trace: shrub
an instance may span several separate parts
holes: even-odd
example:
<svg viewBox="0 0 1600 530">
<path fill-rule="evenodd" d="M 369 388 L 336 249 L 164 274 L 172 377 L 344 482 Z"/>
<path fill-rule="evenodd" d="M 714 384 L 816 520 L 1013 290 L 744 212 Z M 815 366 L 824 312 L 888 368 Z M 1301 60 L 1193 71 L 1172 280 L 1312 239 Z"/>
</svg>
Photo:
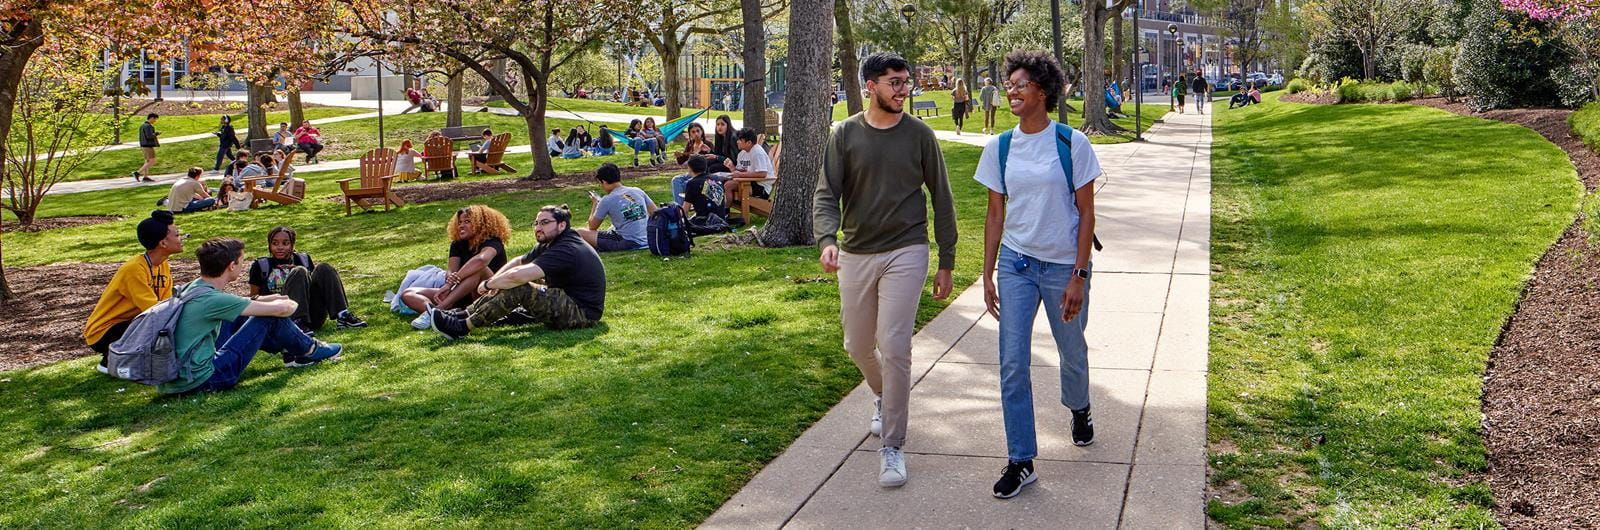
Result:
<svg viewBox="0 0 1600 530">
<path fill-rule="evenodd" d="M 1453 66 L 1458 50 L 1458 46 L 1446 46 L 1431 49 L 1426 56 L 1423 72 L 1423 79 L 1426 84 L 1434 86 L 1449 100 L 1453 102 L 1458 93 L 1453 71 Z"/>
<path fill-rule="evenodd" d="M 1399 48 L 1401 79 L 1410 83 L 1424 83 L 1424 67 L 1432 48 L 1428 46 L 1419 44 L 1407 44 Z"/>
<path fill-rule="evenodd" d="M 1297 78 L 1287 82 L 1287 92 L 1290 94 L 1294 94 L 1311 91 L 1314 87 L 1310 81 L 1301 78 Z"/>
<path fill-rule="evenodd" d="M 1600 101 L 1589 103 L 1580 110 L 1572 114 L 1569 118 L 1569 123 L 1575 133 L 1587 144 L 1595 150 L 1600 151 Z"/>
<path fill-rule="evenodd" d="M 1417 90 L 1413 85 L 1404 81 L 1398 81 L 1388 86 L 1389 90 L 1388 99 L 1394 101 L 1406 101 L 1412 99 L 1416 94 Z"/>
<path fill-rule="evenodd" d="M 1581 64 L 1569 64 L 1558 69 L 1552 73 L 1553 79 L 1557 86 L 1560 104 L 1569 107 L 1577 107 L 1596 98 L 1597 76 L 1592 70 L 1593 66 Z"/>
<path fill-rule="evenodd" d="M 1565 52 L 1556 41 L 1549 39 L 1548 22 L 1530 19 L 1524 14 L 1508 12 L 1496 0 L 1476 0 L 1468 25 L 1469 29 L 1454 63 L 1453 76 L 1461 91 L 1470 98 L 1469 106 L 1478 111 L 1515 106 L 1540 106 L 1558 103 L 1557 85 L 1548 73 L 1569 62 Z"/>
</svg>

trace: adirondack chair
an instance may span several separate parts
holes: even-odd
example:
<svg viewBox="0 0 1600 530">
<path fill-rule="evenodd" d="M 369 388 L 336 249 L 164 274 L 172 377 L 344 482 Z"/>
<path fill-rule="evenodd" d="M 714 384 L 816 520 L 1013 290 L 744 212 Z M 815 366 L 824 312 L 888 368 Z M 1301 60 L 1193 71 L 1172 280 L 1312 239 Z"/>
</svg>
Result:
<svg viewBox="0 0 1600 530">
<path fill-rule="evenodd" d="M 274 183 L 271 188 L 261 188 L 256 185 L 263 179 L 255 178 L 244 179 L 245 191 L 253 196 L 252 208 L 258 207 L 269 201 L 284 205 L 297 204 L 303 200 L 304 192 L 304 186 L 291 182 L 291 179 L 281 177 L 289 167 L 294 156 L 293 152 L 287 153 L 276 173 L 276 177 L 272 177 Z"/>
<path fill-rule="evenodd" d="M 750 196 L 753 186 L 759 179 L 734 179 L 726 182 L 728 210 L 739 210 L 747 220 L 754 215 L 759 215 L 763 217 L 770 217 L 772 210 L 772 199 L 763 199 Z M 776 178 L 779 170 L 781 150 L 781 143 L 773 146 L 770 155 L 773 165 L 771 177 Z M 773 182 L 772 191 L 775 195 L 777 182 Z"/>
<path fill-rule="evenodd" d="M 397 207 L 404 206 L 404 201 L 392 191 L 392 183 L 396 158 L 394 150 L 386 148 L 369 150 L 360 160 L 360 176 L 338 180 L 344 196 L 347 216 L 352 213 L 351 203 L 370 211 L 378 204 L 382 204 L 386 212 L 391 205 Z"/>
<path fill-rule="evenodd" d="M 423 172 L 424 177 L 430 173 L 438 175 L 442 178 L 446 178 L 446 174 L 453 178 L 456 174 L 455 154 L 452 139 L 442 136 L 430 138 L 424 145 L 423 160 L 425 164 Z"/>
<path fill-rule="evenodd" d="M 483 164 L 492 174 L 502 172 L 515 173 L 516 169 L 502 161 L 510 139 L 510 133 L 501 133 L 493 136 L 487 154 L 487 161 Z"/>
</svg>

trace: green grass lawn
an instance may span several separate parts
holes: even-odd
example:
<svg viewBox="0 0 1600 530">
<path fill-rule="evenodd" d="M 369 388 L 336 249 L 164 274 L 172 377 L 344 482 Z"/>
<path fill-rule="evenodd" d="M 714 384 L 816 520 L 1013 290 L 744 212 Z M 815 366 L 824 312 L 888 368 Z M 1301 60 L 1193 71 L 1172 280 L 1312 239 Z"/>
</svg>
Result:
<svg viewBox="0 0 1600 530">
<path fill-rule="evenodd" d="M 378 146 L 377 121 L 376 117 L 325 124 L 317 127 L 322 132 L 325 149 L 319 157 L 322 161 L 357 159 L 367 151 Z M 167 143 L 157 149 L 157 163 L 151 171 L 155 174 L 179 173 L 194 165 L 210 170 L 215 162 L 216 140 L 208 138 L 184 142 Z M 108 178 L 125 178 L 142 164 L 142 154 L 138 149 L 101 152 L 83 165 L 65 181 L 90 180 Z M 428 132 L 445 126 L 446 113 L 387 115 L 384 119 L 384 135 L 390 147 L 396 147 L 401 139 L 412 139 L 419 151 Z M 487 125 L 497 132 L 512 133 L 511 145 L 528 145 L 527 128 L 522 118 L 488 113 L 469 113 L 463 116 L 463 123 L 469 125 Z M 576 120 L 548 119 L 547 126 L 568 129 L 576 125 L 584 125 L 595 135 L 597 128 Z M 607 123 L 611 127 L 625 127 L 625 124 Z M 460 143 L 457 148 L 465 149 L 467 143 Z M 548 132 L 537 139 L 542 143 Z M 277 131 L 274 125 L 268 133 Z"/>
<path fill-rule="evenodd" d="M 586 112 L 623 114 L 647 116 L 666 116 L 666 108 L 654 106 L 645 107 L 629 106 L 625 104 L 602 100 L 553 97 L 547 111 L 567 111 L 581 114 Z M 501 108 L 511 108 L 503 99 L 487 102 L 486 106 Z M 685 115 L 699 109 L 685 108 Z"/>
<path fill-rule="evenodd" d="M 200 114 L 196 115 L 162 115 L 155 124 L 164 143 L 168 139 L 190 135 L 215 132 L 219 127 L 220 119 L 223 114 Z M 304 109 L 306 119 L 314 120 L 324 118 L 373 112 L 373 109 L 345 107 L 308 107 Z M 122 129 L 122 141 L 127 142 L 138 141 L 138 128 L 145 122 L 143 114 L 135 116 L 124 116 L 125 120 Z M 238 112 L 228 114 L 239 136 L 243 140 L 248 131 L 248 118 L 242 107 Z M 289 112 L 286 110 L 267 113 L 269 131 L 275 131 L 277 123 L 289 121 Z M 211 139 L 211 145 L 215 147 L 215 141 Z"/>
<path fill-rule="evenodd" d="M 924 95 L 915 97 L 916 101 L 933 101 L 939 105 L 939 116 L 919 116 L 934 130 L 955 131 L 955 125 L 950 113 L 953 104 L 948 90 L 927 91 Z M 1097 144 L 1108 144 L 1132 142 L 1135 137 L 1131 132 L 1134 127 L 1135 120 L 1131 112 L 1135 106 L 1131 103 L 1126 103 L 1124 108 L 1130 112 L 1129 117 L 1112 119 L 1114 123 L 1130 131 L 1125 134 L 1090 137 L 1091 142 Z M 1141 130 L 1146 130 L 1153 125 L 1154 121 L 1163 117 L 1169 109 L 1153 104 L 1142 105 Z M 1008 109 L 1003 107 L 996 109 L 995 127 L 998 132 L 1015 127 L 1019 121 Z M 965 133 L 976 133 L 982 130 L 983 114 L 981 109 L 970 114 L 965 120 L 963 129 Z M 1082 100 L 1074 99 L 1068 102 L 1079 112 L 1068 112 L 1068 124 L 1074 127 L 1081 126 Z M 841 101 L 833 106 L 833 120 L 841 120 L 849 117 L 846 101 Z M 910 103 L 906 103 L 909 114 Z M 864 100 L 864 104 L 871 103 Z"/>
<path fill-rule="evenodd" d="M 1488 355 L 1535 262 L 1572 220 L 1581 188 L 1564 153 L 1528 129 L 1409 105 L 1305 105 L 1282 103 L 1269 94 L 1264 105 L 1221 111 L 1215 120 L 1211 357 L 1208 395 L 1211 484 L 1225 498 L 1209 501 L 1208 515 L 1229 527 L 1495 527 L 1480 420 L 1481 381 Z"/>
<path fill-rule="evenodd" d="M 269 356 L 260 356 L 234 391 L 183 399 L 157 398 L 150 389 L 96 375 L 91 358 L 0 374 L 0 392 L 12 398 L 0 417 L 0 527 L 396 526 L 685 527 L 701 522 L 860 380 L 840 346 L 836 284 L 798 280 L 822 278 L 814 249 L 700 248 L 689 258 L 662 259 L 643 252 L 605 255 L 609 287 L 605 321 L 593 329 L 561 332 L 532 328 L 492 329 L 450 344 L 430 332 L 414 332 L 379 301 L 412 267 L 445 261 L 444 222 L 455 209 L 469 203 L 486 203 L 509 214 L 516 230 L 507 250 L 520 254 L 534 245 L 530 222 L 539 204 L 585 204 L 586 187 L 508 193 L 345 217 L 339 204 L 320 200 L 241 213 L 210 212 L 179 217 L 190 251 L 205 237 L 243 237 L 250 257 L 263 253 L 265 230 L 281 223 L 298 228 L 301 249 L 342 268 L 354 309 L 373 324 L 368 328 L 320 335 L 348 346 L 343 363 L 291 371 Z M 6 233 L 6 265 L 14 267 L 66 261 L 119 261 L 137 252 L 132 226 L 163 190 L 149 188 L 79 194 L 45 203 L 46 215 L 116 212 L 129 220 L 29 234 Z M 971 178 L 979 148 L 945 144 L 961 229 L 957 288 L 976 280 L 985 193 Z M 333 194 L 335 174 L 313 176 L 311 197 Z M 633 181 L 655 197 L 666 197 L 665 176 Z M 924 299 L 918 322 L 926 322 L 946 304 Z"/>
</svg>

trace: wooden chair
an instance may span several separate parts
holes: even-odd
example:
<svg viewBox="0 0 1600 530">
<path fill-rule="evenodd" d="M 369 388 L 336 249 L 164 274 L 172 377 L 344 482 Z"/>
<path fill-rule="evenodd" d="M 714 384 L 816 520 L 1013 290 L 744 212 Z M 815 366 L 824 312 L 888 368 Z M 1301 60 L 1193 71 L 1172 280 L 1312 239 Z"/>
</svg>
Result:
<svg viewBox="0 0 1600 530">
<path fill-rule="evenodd" d="M 487 154 L 487 161 L 483 164 L 494 173 L 504 172 L 511 173 L 518 171 L 508 164 L 503 162 L 503 158 L 510 139 L 510 133 L 501 133 L 493 136 Z"/>
<path fill-rule="evenodd" d="M 781 115 L 770 108 L 765 110 L 765 130 L 763 132 L 765 137 L 772 138 L 776 141 L 781 140 Z"/>
<path fill-rule="evenodd" d="M 726 182 L 728 207 L 730 211 L 737 210 L 747 219 L 755 215 L 770 217 L 772 210 L 772 200 L 753 197 L 751 195 L 753 185 L 761 179 L 734 179 Z M 781 150 L 781 144 L 773 146 L 770 155 L 774 167 L 770 178 L 778 178 Z M 775 194 L 777 181 L 773 181 L 771 193 Z"/>
<path fill-rule="evenodd" d="M 337 180 L 345 197 L 346 215 L 352 214 L 351 203 L 370 211 L 378 204 L 382 204 L 386 212 L 391 205 L 398 207 L 404 206 L 404 201 L 392 191 L 392 183 L 396 158 L 394 150 L 386 148 L 369 150 L 360 160 L 360 177 Z"/>
<path fill-rule="evenodd" d="M 253 196 L 252 208 L 263 206 L 267 200 L 284 205 L 298 204 L 304 199 L 304 186 L 294 186 L 290 179 L 282 176 L 291 164 L 294 153 L 290 152 L 286 154 L 274 177 L 260 177 L 243 179 L 245 186 L 244 191 Z M 275 182 L 271 188 L 257 188 L 258 181 L 270 178 Z"/>
<path fill-rule="evenodd" d="M 429 139 L 424 145 L 423 158 L 424 163 L 423 176 L 430 174 L 437 174 L 440 178 L 444 178 L 446 173 L 453 178 L 456 174 L 455 156 L 452 139 L 442 136 L 437 136 Z"/>
</svg>

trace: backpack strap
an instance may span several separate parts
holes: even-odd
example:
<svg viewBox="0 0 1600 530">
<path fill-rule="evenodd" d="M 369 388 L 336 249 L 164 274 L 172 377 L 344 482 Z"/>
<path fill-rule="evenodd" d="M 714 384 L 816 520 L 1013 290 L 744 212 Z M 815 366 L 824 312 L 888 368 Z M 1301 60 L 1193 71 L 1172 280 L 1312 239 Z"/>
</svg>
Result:
<svg viewBox="0 0 1600 530">
<path fill-rule="evenodd" d="M 1006 168 L 1009 149 L 1013 133 L 1013 129 L 1008 129 L 1000 133 L 998 154 L 1000 178 L 1000 184 L 1002 196 L 1007 194 L 1007 188 L 1005 182 Z"/>
<path fill-rule="evenodd" d="M 303 252 L 294 252 L 293 258 L 297 264 L 307 269 L 308 273 L 312 269 L 311 265 L 311 261 L 308 254 Z"/>
<path fill-rule="evenodd" d="M 1057 149 L 1058 157 L 1062 166 L 1063 172 L 1067 179 L 1068 201 L 1074 210 L 1078 210 L 1076 202 L 1076 190 L 1074 176 L 1074 168 L 1071 151 L 1071 140 L 1074 132 L 1068 125 L 1057 122 Z M 1092 238 L 1093 247 L 1097 251 L 1103 250 L 1103 246 L 1095 234 Z"/>
<path fill-rule="evenodd" d="M 260 268 L 264 276 L 270 275 L 271 269 L 269 257 L 260 257 L 256 262 L 256 266 Z"/>
</svg>

